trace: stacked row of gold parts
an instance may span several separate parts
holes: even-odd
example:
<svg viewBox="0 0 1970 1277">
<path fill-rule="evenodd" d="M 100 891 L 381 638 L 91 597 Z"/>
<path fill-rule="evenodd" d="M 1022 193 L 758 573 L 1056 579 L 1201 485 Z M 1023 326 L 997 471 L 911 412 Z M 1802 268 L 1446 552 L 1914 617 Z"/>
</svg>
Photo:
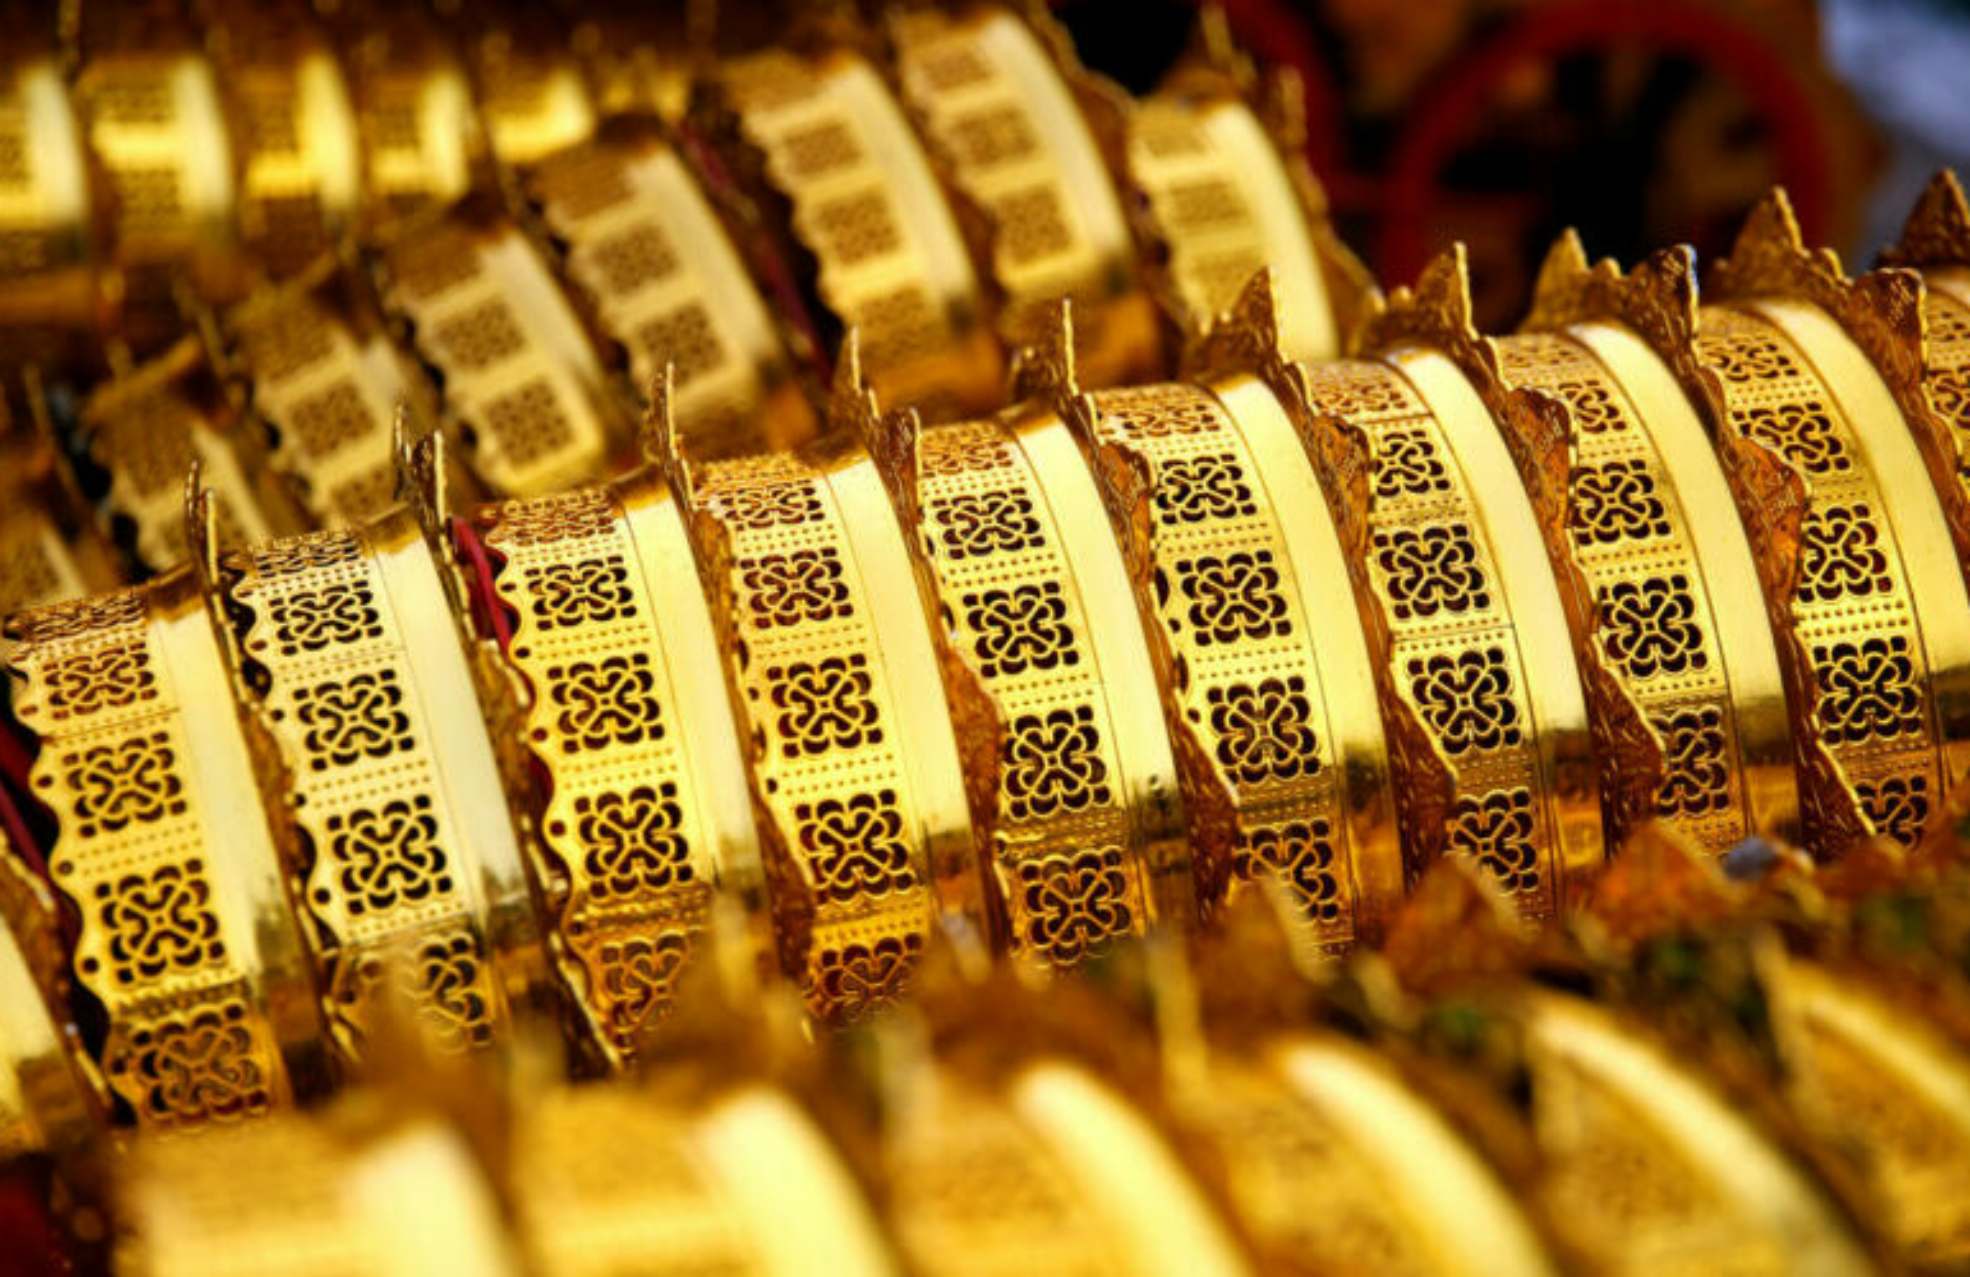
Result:
<svg viewBox="0 0 1970 1277">
<path fill-rule="evenodd" d="M 10 681 L 0 759 L 0 1271 L 129 1273 L 1120 1272 L 1962 1271 L 1970 1244 L 1970 204 L 1945 174 L 1866 275 L 1807 245 L 1775 192 L 1716 263 L 1666 249 L 1624 270 L 1557 243 L 1517 333 L 1476 332 L 1460 253 L 1384 297 L 1334 237 L 1297 150 L 1291 88 L 1254 73 L 1211 22 L 1162 90 L 1137 100 L 1086 71 L 1045 11 L 994 4 L 809 13 L 761 33 L 700 10 L 264 6 L 211 1 L 17 14 L 0 78 L 0 589 Z"/>
</svg>

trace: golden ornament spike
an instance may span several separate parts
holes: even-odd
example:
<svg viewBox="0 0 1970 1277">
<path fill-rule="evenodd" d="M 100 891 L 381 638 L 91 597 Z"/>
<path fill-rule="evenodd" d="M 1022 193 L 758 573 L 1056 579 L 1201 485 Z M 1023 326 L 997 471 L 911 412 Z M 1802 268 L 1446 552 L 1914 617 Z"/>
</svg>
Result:
<svg viewBox="0 0 1970 1277">
<path fill-rule="evenodd" d="M 1881 251 L 1880 260 L 1885 265 L 1922 269 L 1970 264 L 1970 205 L 1957 174 L 1951 169 L 1941 169 L 1932 177 L 1909 215 L 1898 240 Z"/>
</svg>

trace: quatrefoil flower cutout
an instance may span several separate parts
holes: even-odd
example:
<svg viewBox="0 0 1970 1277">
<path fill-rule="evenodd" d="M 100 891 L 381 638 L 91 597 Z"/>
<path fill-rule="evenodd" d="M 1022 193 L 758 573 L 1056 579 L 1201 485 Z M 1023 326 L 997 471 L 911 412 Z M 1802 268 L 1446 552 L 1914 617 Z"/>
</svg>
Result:
<svg viewBox="0 0 1970 1277">
<path fill-rule="evenodd" d="M 1116 937 L 1128 933 L 1133 923 L 1127 897 L 1127 883 L 1117 852 L 1101 849 L 1021 861 L 1015 868 L 1027 921 L 1027 937 L 1031 945 L 1057 966 L 1070 967 L 1084 961 Z"/>
</svg>

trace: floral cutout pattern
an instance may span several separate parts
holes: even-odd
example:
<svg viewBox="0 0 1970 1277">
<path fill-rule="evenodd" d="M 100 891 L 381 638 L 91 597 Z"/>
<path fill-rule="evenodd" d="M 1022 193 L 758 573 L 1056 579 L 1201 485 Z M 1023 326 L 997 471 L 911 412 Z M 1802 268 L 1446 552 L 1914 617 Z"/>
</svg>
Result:
<svg viewBox="0 0 1970 1277">
<path fill-rule="evenodd" d="M 639 652 L 553 666 L 548 673 L 552 699 L 561 712 L 557 726 L 563 737 L 563 752 L 603 749 L 613 744 L 632 744 L 660 738 L 665 731 L 655 690 L 656 682 L 649 655 Z"/>
<path fill-rule="evenodd" d="M 1007 752 L 1001 782 L 1008 817 L 1016 821 L 1039 820 L 1108 804 L 1113 796 L 1107 783 L 1108 768 L 1102 757 L 1100 735 L 1094 724 L 1094 710 L 1086 705 L 1015 717 L 1007 735 Z"/>
<path fill-rule="evenodd" d="M 1477 546 L 1463 524 L 1429 525 L 1419 529 L 1398 528 L 1377 532 L 1373 539 L 1377 566 L 1386 577 L 1391 609 L 1398 619 L 1429 618 L 1445 613 L 1461 614 L 1490 607 L 1490 594 L 1484 569 L 1479 565 Z"/>
<path fill-rule="evenodd" d="M 163 864 L 149 871 L 126 874 L 113 883 L 101 882 L 94 888 L 103 930 L 107 934 L 111 975 L 124 985 L 152 980 L 173 971 L 189 971 L 226 957 L 217 917 L 212 909 L 203 861 L 194 858 L 184 864 Z M 97 959 L 84 957 L 81 964 L 85 973 L 93 969 Z"/>
<path fill-rule="evenodd" d="M 832 546 L 815 549 L 743 558 L 739 564 L 740 577 L 747 594 L 747 607 L 757 625 L 789 627 L 805 623 L 820 623 L 851 615 L 853 610 L 839 555 Z"/>
<path fill-rule="evenodd" d="M 1530 793 L 1524 787 L 1458 796 L 1450 818 L 1450 847 L 1455 851 L 1470 855 L 1509 894 L 1523 895 L 1539 890 L 1538 852 L 1533 840 L 1534 822 Z"/>
<path fill-rule="evenodd" d="M 1188 605 L 1187 616 L 1199 645 L 1225 644 L 1290 635 L 1292 628 L 1278 570 L 1271 551 L 1261 550 L 1177 561 L 1178 588 Z"/>
<path fill-rule="evenodd" d="M 296 695 L 294 713 L 303 730 L 303 747 L 310 769 L 318 771 L 334 766 L 348 766 L 366 759 L 382 759 L 411 746 L 411 727 L 395 672 L 384 669 L 321 683 Z"/>
<path fill-rule="evenodd" d="M 1023 859 L 1014 868 L 1028 944 L 1056 966 L 1070 967 L 1086 960 L 1114 937 L 1129 933 L 1133 924 L 1120 852 L 1111 847 Z"/>
<path fill-rule="evenodd" d="M 438 828 L 429 797 L 421 794 L 329 816 L 329 848 L 348 913 L 354 917 L 422 901 L 452 889 L 446 853 L 438 846 Z M 317 891 L 318 903 L 328 903 L 325 893 Z"/>
<path fill-rule="evenodd" d="M 827 798 L 796 806 L 802 848 L 807 852 L 817 892 L 824 900 L 845 903 L 907 891 L 920 883 L 904 835 L 902 815 L 892 791 L 856 794 L 845 799 Z"/>
<path fill-rule="evenodd" d="M 1447 753 L 1454 757 L 1477 750 L 1492 750 L 1521 744 L 1521 713 L 1513 695 L 1513 680 L 1502 648 L 1492 647 L 1413 658 L 1407 662 L 1411 691 L 1427 723 Z"/>
<path fill-rule="evenodd" d="M 1312 708 L 1303 678 L 1296 675 L 1210 689 L 1207 693 L 1211 729 L 1217 738 L 1215 752 L 1218 762 L 1237 783 L 1248 785 L 1283 782 L 1314 775 L 1320 769 L 1319 741 L 1312 725 Z"/>
<path fill-rule="evenodd" d="M 819 755 L 834 749 L 851 749 L 882 742 L 883 734 L 865 658 L 858 653 L 767 667 L 765 677 L 769 699 L 778 712 L 776 727 L 783 754 L 789 758 Z"/>
<path fill-rule="evenodd" d="M 639 785 L 624 791 L 580 795 L 575 801 L 576 831 L 592 893 L 598 898 L 633 897 L 649 891 L 661 891 L 693 879 L 690 850 L 682 833 L 683 813 L 674 782 L 664 781 L 654 785 Z"/>
</svg>

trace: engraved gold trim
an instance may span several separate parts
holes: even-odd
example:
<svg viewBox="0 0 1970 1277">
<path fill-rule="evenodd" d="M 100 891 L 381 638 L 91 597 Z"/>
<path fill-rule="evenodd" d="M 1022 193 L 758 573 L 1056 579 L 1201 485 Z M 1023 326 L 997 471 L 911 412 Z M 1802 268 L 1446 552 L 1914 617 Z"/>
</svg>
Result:
<svg viewBox="0 0 1970 1277">
<path fill-rule="evenodd" d="M 612 1064 L 622 1064 L 671 1009 L 677 983 L 708 924 L 714 891 L 758 897 L 759 851 L 740 748 L 718 669 L 721 662 L 679 509 L 659 476 L 645 468 L 598 490 L 483 508 L 474 519 L 496 560 L 496 591 L 514 621 L 503 655 L 526 686 L 522 749 L 547 778 L 528 805 L 539 846 L 527 845 L 555 956 L 593 1040 Z"/>
<path fill-rule="evenodd" d="M 700 132 L 728 151 L 735 174 L 783 215 L 784 230 L 812 263 L 817 298 L 843 330 L 859 330 L 866 374 L 886 402 L 917 407 L 933 420 L 990 410 L 1002 400 L 1003 356 L 988 324 L 982 290 L 965 241 L 903 111 L 869 62 L 844 48 L 809 57 L 778 48 L 725 63 L 703 85 L 693 110 Z"/>
<path fill-rule="evenodd" d="M 800 451 L 695 464 L 680 453 L 666 423 L 658 432 L 672 490 L 683 502 L 720 639 L 733 706 L 743 731 L 782 966 L 799 984 L 813 1013 L 830 1020 L 853 1020 L 896 1000 L 921 956 L 939 908 L 982 926 L 973 831 L 957 744 L 909 555 L 876 463 L 853 439 L 876 431 L 874 397 L 861 387 L 853 338 L 840 367 L 830 426 L 820 441 Z"/>
<path fill-rule="evenodd" d="M 163 1130 L 236 1120 L 289 1105 L 296 1080 L 312 1079 L 320 1035 L 306 961 L 285 899 L 274 844 L 256 797 L 246 740 L 232 711 L 228 681 L 198 582 L 183 568 L 145 586 L 26 613 L 12 621 L 16 719 L 42 743 L 32 774 L 34 791 L 59 822 L 50 866 L 53 882 L 79 913 L 81 930 L 72 955 L 76 982 L 99 1004 L 107 1021 L 107 1037 L 90 1052 L 136 1125 Z"/>
<path fill-rule="evenodd" d="M 894 12 L 890 25 L 900 91 L 955 194 L 983 227 L 984 253 L 1000 297 L 997 331 L 1009 349 L 1040 340 L 1057 299 L 1069 296 L 1076 306 L 1079 367 L 1084 384 L 1098 388 L 1155 376 L 1163 371 L 1155 301 L 1138 273 L 1134 240 L 1096 138 L 1083 117 L 1067 78 L 1076 68 L 1056 66 L 1056 59 L 1072 57 L 1063 38 L 1048 42 L 1014 10 L 996 4 L 975 4 L 956 14 L 923 9 Z"/>
<path fill-rule="evenodd" d="M 1342 542 L 1288 417 L 1268 388 L 1248 374 L 1226 368 L 1197 385 L 1166 385 L 1084 394 L 1075 385 L 1064 331 L 1035 362 L 1093 463 L 1152 644 L 1184 793 L 1196 872 L 1197 907 L 1205 917 L 1252 881 L 1276 877 L 1293 902 L 1299 923 L 1316 943 L 1336 951 L 1376 936 L 1402 895 L 1401 859 L 1389 789 L 1390 763 L 1364 638 L 1348 612 L 1335 624 L 1316 609 L 1348 580 Z"/>
<path fill-rule="evenodd" d="M 511 1004 L 536 997 L 542 978 L 532 905 L 516 838 L 446 594 L 414 516 L 400 507 L 359 530 L 313 534 L 227 555 L 220 568 L 223 603 L 237 633 L 238 686 L 279 761 L 263 767 L 262 782 L 279 796 L 293 895 L 320 972 L 324 1012 L 343 1060 L 360 1060 L 386 976 L 420 1012 L 439 1045 L 461 1050 L 488 1046 L 504 1032 Z"/>
</svg>

